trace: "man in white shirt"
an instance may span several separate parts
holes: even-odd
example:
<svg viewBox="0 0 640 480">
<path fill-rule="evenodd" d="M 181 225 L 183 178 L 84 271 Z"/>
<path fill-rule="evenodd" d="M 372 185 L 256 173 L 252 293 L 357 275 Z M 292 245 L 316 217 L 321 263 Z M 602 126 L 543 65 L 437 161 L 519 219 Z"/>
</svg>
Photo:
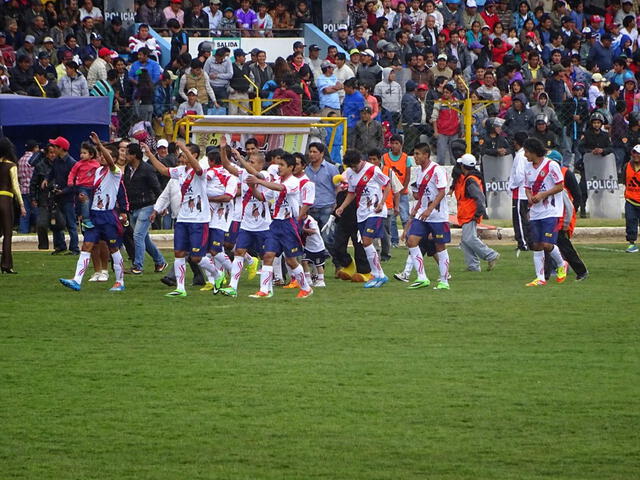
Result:
<svg viewBox="0 0 640 480">
<path fill-rule="evenodd" d="M 336 67 L 334 70 L 334 74 L 339 82 L 342 84 L 347 80 L 356 76 L 353 71 L 346 63 L 346 55 L 343 53 L 338 53 L 336 56 Z M 343 102 L 345 95 L 344 89 L 337 91 L 340 99 L 340 105 Z"/>
<path fill-rule="evenodd" d="M 514 136 L 513 142 L 515 150 L 515 154 L 509 179 L 509 188 L 512 192 L 512 219 L 515 239 L 518 245 L 516 254 L 519 255 L 519 251 L 527 251 L 530 247 L 530 233 L 528 211 L 529 213 L 528 200 L 525 190 L 524 179 L 525 168 L 527 164 L 527 160 L 524 153 L 523 143 L 528 137 L 527 132 L 517 132 Z"/>
<path fill-rule="evenodd" d="M 220 9 L 221 0 L 211 0 L 209 5 L 202 10 L 209 16 L 209 29 L 212 36 L 220 36 L 221 32 L 217 29 L 223 16 L 222 12 Z"/>
<path fill-rule="evenodd" d="M 564 207 L 562 196 L 564 185 L 564 177 L 560 168 L 559 164 L 546 157 L 547 151 L 541 141 L 535 138 L 528 138 L 523 142 L 524 152 L 528 162 L 525 172 L 525 190 L 530 208 L 529 214 L 532 238 L 533 261 L 536 273 L 536 278 L 525 286 L 534 287 L 546 285 L 544 264 L 545 260 L 545 252 L 549 253 L 552 260 L 556 265 L 556 283 L 561 283 L 566 280 L 567 272 L 567 262 L 563 259 L 559 249 L 556 244 L 558 232 L 560 230 Z"/>
</svg>

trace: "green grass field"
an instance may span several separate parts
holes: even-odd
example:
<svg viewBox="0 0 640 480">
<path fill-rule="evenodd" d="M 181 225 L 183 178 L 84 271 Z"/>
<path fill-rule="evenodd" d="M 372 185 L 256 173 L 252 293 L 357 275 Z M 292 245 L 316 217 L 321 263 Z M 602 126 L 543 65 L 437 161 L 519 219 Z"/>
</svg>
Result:
<svg viewBox="0 0 640 480">
<path fill-rule="evenodd" d="M 307 300 L 295 301 L 293 291 L 278 290 L 274 298 L 263 302 L 245 297 L 256 288 L 244 281 L 237 300 L 191 290 L 187 299 L 167 299 L 157 273 L 127 279 L 127 291 L 118 295 L 106 291 L 110 284 L 86 284 L 79 294 L 60 287 L 56 278 L 71 275 L 77 258 L 23 252 L 16 254 L 17 276 L 0 276 L 2 303 L 0 342 L 0 479 L 364 479 L 635 479 L 640 477 L 640 319 L 636 286 L 640 256 L 621 253 L 623 245 L 579 246 L 592 274 L 588 280 L 528 290 L 522 286 L 534 276 L 529 254 L 516 259 L 511 247 L 502 248 L 503 259 L 494 272 L 464 273 L 460 250 L 452 248 L 452 291 L 408 290 L 397 280 L 380 290 L 363 290 L 360 285 L 328 279 L 328 287 Z M 389 275 L 400 268 L 407 250 L 395 250 L 392 262 L 383 265 Z M 430 277 L 435 277 L 435 264 L 426 262 Z"/>
</svg>

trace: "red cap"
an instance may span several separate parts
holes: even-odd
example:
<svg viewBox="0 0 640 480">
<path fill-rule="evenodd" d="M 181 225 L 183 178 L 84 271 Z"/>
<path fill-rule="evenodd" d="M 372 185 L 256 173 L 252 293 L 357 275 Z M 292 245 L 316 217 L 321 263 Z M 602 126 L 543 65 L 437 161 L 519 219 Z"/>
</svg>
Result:
<svg viewBox="0 0 640 480">
<path fill-rule="evenodd" d="M 428 88 L 427 84 L 423 83 L 417 86 L 417 90 L 428 90 Z"/>
<path fill-rule="evenodd" d="M 59 147 L 66 151 L 68 151 L 70 147 L 70 145 L 69 141 L 65 138 L 61 136 L 56 137 L 58 138 L 53 139 L 49 139 L 48 143 Z"/>
<path fill-rule="evenodd" d="M 530 38 L 535 38 L 535 32 L 529 31 L 531 32 L 529 32 L 525 35 Z"/>
<path fill-rule="evenodd" d="M 182 4 L 182 0 L 171 0 L 170 4 L 171 3 Z"/>
<path fill-rule="evenodd" d="M 598 15 L 595 15 L 591 16 L 591 22 L 596 23 L 598 23 L 602 21 L 602 18 Z"/>
<path fill-rule="evenodd" d="M 99 57 L 110 56 L 116 53 L 108 48 L 104 47 L 98 51 L 98 55 Z"/>
</svg>

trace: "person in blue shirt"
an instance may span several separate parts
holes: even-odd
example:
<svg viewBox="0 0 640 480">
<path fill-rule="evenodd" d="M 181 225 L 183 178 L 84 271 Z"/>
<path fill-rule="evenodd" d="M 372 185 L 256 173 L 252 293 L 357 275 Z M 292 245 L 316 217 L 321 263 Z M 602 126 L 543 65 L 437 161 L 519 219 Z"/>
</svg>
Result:
<svg viewBox="0 0 640 480">
<path fill-rule="evenodd" d="M 140 70 L 144 69 L 148 71 L 151 78 L 152 83 L 156 85 L 159 80 L 162 73 L 162 68 L 159 63 L 151 59 L 150 60 L 151 51 L 146 47 L 142 47 L 138 52 L 138 60 L 133 63 L 129 72 L 129 78 L 132 83 L 137 84 L 139 73 Z"/>
<path fill-rule="evenodd" d="M 364 98 L 357 87 L 357 82 L 354 77 L 345 81 L 344 84 L 345 97 L 343 102 L 342 109 L 343 116 L 347 118 L 347 136 L 349 149 L 353 143 L 354 130 L 360 118 L 360 111 L 364 108 L 365 104 Z"/>
<path fill-rule="evenodd" d="M 326 135 L 325 142 L 329 151 L 329 155 L 332 163 L 336 165 L 342 165 L 342 152 L 343 140 L 344 126 L 341 122 L 337 127 L 325 127 Z M 332 134 L 335 129 L 334 143 L 329 147 L 329 142 Z M 331 111 L 328 115 L 330 117 L 336 117 L 338 116 L 335 112 Z"/>
<path fill-rule="evenodd" d="M 322 73 L 316 80 L 316 85 L 319 95 L 319 105 L 321 109 L 321 116 L 326 116 L 332 110 L 336 111 L 336 113 L 340 113 L 340 101 L 338 92 L 343 89 L 343 85 L 339 82 L 333 72 L 336 65 L 326 60 L 322 63 L 321 68 Z"/>
</svg>

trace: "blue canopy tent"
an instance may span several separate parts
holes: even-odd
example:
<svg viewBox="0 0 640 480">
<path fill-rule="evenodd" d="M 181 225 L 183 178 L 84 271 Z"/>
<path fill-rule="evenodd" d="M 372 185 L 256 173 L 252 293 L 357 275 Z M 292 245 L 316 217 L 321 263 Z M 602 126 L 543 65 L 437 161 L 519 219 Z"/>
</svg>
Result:
<svg viewBox="0 0 640 480">
<path fill-rule="evenodd" d="M 60 136 L 65 137 L 71 144 L 70 153 L 72 157 L 79 159 L 79 147 L 82 142 L 87 140 L 90 132 L 94 131 L 105 141 L 109 139 L 109 125 L 111 120 L 110 101 L 109 97 L 86 97 L 40 98 L 15 95 L 0 95 L 0 127 L 4 136 L 9 137 L 15 144 L 18 155 L 22 154 L 26 140 L 34 139 L 44 146 L 48 140 Z"/>
</svg>

